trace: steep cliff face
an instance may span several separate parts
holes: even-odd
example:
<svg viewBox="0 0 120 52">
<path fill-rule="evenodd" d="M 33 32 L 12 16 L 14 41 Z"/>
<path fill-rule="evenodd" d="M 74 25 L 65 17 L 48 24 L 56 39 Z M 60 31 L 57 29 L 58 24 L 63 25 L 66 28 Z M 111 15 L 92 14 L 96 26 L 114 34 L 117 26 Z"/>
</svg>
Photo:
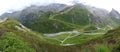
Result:
<svg viewBox="0 0 120 52">
<path fill-rule="evenodd" d="M 114 9 L 111 9 L 113 10 L 109 13 L 110 15 L 110 17 L 114 17 L 118 19 L 120 19 L 120 15 L 119 12 Z"/>
<path fill-rule="evenodd" d="M 114 9 L 112 9 L 112 11 L 108 14 L 111 19 L 119 25 L 120 25 L 120 16 L 119 12 Z"/>
<path fill-rule="evenodd" d="M 91 13 L 100 17 L 107 17 L 107 15 L 109 12 L 107 10 L 103 9 L 90 6 L 85 6 Z"/>
<path fill-rule="evenodd" d="M 98 25 L 100 27 L 107 26 L 116 27 L 118 26 L 116 21 L 113 20 L 110 15 L 112 14 L 110 14 L 111 12 L 106 11 L 108 10 L 103 9 L 90 6 L 86 6 L 88 5 L 84 6 L 85 7 L 92 13 L 89 15 L 90 19 L 90 21 L 94 24 Z M 114 16 L 113 18 L 115 18 Z M 116 10 L 116 12 L 117 12 L 117 11 Z M 113 25 L 114 25 L 115 26 L 113 26 Z"/>
</svg>

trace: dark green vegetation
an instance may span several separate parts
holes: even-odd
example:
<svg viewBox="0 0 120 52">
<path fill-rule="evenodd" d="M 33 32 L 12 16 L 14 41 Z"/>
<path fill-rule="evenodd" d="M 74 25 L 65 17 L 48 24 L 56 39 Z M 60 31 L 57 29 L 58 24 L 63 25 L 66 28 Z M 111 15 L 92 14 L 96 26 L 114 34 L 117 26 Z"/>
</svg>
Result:
<svg viewBox="0 0 120 52">
<path fill-rule="evenodd" d="M 85 26 L 84 31 L 86 31 L 97 30 L 97 29 L 94 25 L 90 25 L 86 27 Z"/>
<path fill-rule="evenodd" d="M 3 52 L 35 52 L 35 50 L 31 48 L 31 47 L 27 45 L 28 44 L 22 41 L 24 40 L 22 40 L 13 33 L 11 32 L 7 32 L 3 34 L 0 39 L 0 51 Z"/>
<path fill-rule="evenodd" d="M 43 33 L 52 33 L 64 31 L 71 30 L 75 29 L 69 25 L 66 24 L 56 20 L 51 20 L 45 19 L 47 20 L 42 20 L 35 22 L 32 24 L 27 25 L 27 27 L 32 29 L 32 30 Z"/>
</svg>

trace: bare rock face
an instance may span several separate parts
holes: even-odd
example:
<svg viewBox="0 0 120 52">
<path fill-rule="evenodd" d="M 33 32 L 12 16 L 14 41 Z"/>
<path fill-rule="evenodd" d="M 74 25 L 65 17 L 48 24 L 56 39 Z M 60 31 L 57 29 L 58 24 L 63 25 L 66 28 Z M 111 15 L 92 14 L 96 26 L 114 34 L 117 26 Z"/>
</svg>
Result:
<svg viewBox="0 0 120 52">
<path fill-rule="evenodd" d="M 103 9 L 90 6 L 86 6 L 87 9 L 93 14 L 100 17 L 106 17 L 109 12 L 107 10 Z"/>
<path fill-rule="evenodd" d="M 116 17 L 114 18 L 120 19 L 120 15 L 119 12 L 114 9 L 112 9 L 112 11 L 108 14 L 112 17 Z"/>
</svg>

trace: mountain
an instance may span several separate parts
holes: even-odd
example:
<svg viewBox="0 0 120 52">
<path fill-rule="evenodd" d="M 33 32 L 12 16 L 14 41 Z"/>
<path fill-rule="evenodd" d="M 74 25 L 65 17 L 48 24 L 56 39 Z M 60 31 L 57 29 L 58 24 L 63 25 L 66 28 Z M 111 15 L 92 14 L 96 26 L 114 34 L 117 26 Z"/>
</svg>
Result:
<svg viewBox="0 0 120 52">
<path fill-rule="evenodd" d="M 65 8 L 66 7 L 68 6 L 64 4 L 60 4 L 54 3 L 55 4 L 51 4 L 46 6 L 37 6 L 33 5 L 24 9 L 21 11 L 16 11 L 12 13 L 3 13 L 5 14 L 1 15 L 0 19 L 1 17 L 2 19 L 6 17 L 9 18 L 16 19 L 21 22 L 23 23 L 27 23 L 26 20 L 29 21 L 29 24 L 31 20 L 35 21 L 33 20 L 36 19 L 42 14 L 46 12 L 52 11 L 56 12 L 60 10 Z M 25 19 L 29 17 L 29 15 L 33 16 L 29 18 L 30 20 Z"/>
<path fill-rule="evenodd" d="M 119 19 L 120 17 L 120 16 L 119 12 L 114 9 L 112 9 L 112 11 L 110 13 L 111 17 L 114 17 Z"/>
<path fill-rule="evenodd" d="M 90 12 L 98 16 L 102 17 L 106 17 L 106 16 L 109 12 L 107 10 L 99 8 L 93 7 L 87 6 L 89 7 L 87 7 L 89 11 L 92 11 Z"/>
<path fill-rule="evenodd" d="M 112 9 L 112 11 L 108 14 L 110 18 L 111 16 L 111 19 L 117 23 L 118 24 L 120 24 L 120 16 L 119 12 L 114 9 Z"/>
<path fill-rule="evenodd" d="M 52 4 L 45 6 L 37 6 L 31 5 L 33 6 L 28 7 L 21 11 L 17 11 L 12 13 L 6 13 L 1 16 L 0 25 L 0 52 L 120 52 L 120 42 L 119 44 L 120 37 L 119 18 L 117 18 L 119 15 L 119 13 L 115 10 L 114 9 L 110 12 L 106 11 L 106 10 L 89 6 L 77 3 L 76 5 L 70 6 L 63 4 Z M 4 18 L 6 19 L 1 19 Z M 7 17 L 9 18 L 6 18 Z"/>
<path fill-rule="evenodd" d="M 119 34 L 120 28 L 119 28 L 112 30 L 108 31 L 107 33 L 103 35 L 101 34 L 93 35 L 81 34 L 76 36 L 75 34 L 70 34 L 72 38 L 68 38 L 64 43 L 66 45 L 61 46 L 56 39 L 55 41 L 54 38 L 58 39 L 59 35 L 58 37 L 52 37 L 54 39 L 49 39 L 50 37 L 46 37 L 41 34 L 42 33 L 37 33 L 32 31 L 24 26 L 20 23 L 15 20 L 10 19 L 6 19 L 0 23 L 0 51 L 5 52 L 3 51 L 14 52 L 12 51 L 21 52 L 28 52 L 26 51 L 33 52 L 42 52 L 40 51 L 44 52 L 48 51 L 49 52 L 67 52 L 65 51 L 72 52 L 86 52 L 90 51 L 97 52 L 101 50 L 104 51 L 108 52 L 113 51 L 118 51 L 118 52 L 120 51 L 119 48 L 119 36 L 120 38 Z M 65 43 L 78 43 L 75 45 L 68 45 Z M 62 39 L 63 34 L 62 36 L 60 36 Z M 68 34 L 64 34 L 64 36 L 66 35 Z"/>
<path fill-rule="evenodd" d="M 7 18 L 9 18 L 18 19 L 19 15 L 20 17 L 21 11 L 16 11 L 12 13 L 6 13 L 2 14 L 0 18 L 2 19 Z"/>
<path fill-rule="evenodd" d="M 33 6 L 28 7 L 21 11 L 17 11 L 12 13 L 6 13 L 1 16 L 1 18 L 7 17 L 18 20 L 19 21 L 24 25 L 29 28 L 35 31 L 43 33 L 52 33 L 64 31 L 67 31 L 82 29 L 86 28 L 88 26 L 93 26 L 98 29 L 103 29 L 107 27 L 110 29 L 116 28 L 118 25 L 118 19 L 117 21 L 113 20 L 113 18 L 116 19 L 116 17 L 111 18 L 113 17 L 110 16 L 111 12 L 110 14 L 107 10 L 103 9 L 101 9 L 85 5 L 81 4 L 77 4 L 72 6 L 70 6 L 63 4 L 49 4 L 51 5 L 43 6 L 37 6 L 31 5 Z M 52 29 L 51 31 L 47 29 Z M 49 31 L 46 31 L 47 30 Z"/>
<path fill-rule="evenodd" d="M 86 26 L 89 25 L 91 25 L 89 21 L 88 13 L 89 14 L 90 14 L 88 10 L 84 8 L 80 7 L 82 6 L 76 5 L 75 6 L 71 6 L 67 7 L 64 9 L 60 11 L 55 13 L 56 12 L 50 12 L 44 13 L 41 17 L 37 17 L 40 18 L 35 21 L 37 22 L 32 22 L 32 23 L 28 25 L 24 25 L 31 29 L 34 29 L 36 32 L 36 30 L 39 32 L 42 32 L 43 30 L 37 30 L 38 29 L 42 29 L 40 28 L 42 23 L 43 25 L 43 29 L 46 27 L 49 29 L 47 25 L 45 25 L 43 24 L 48 24 L 47 23 L 43 23 L 43 21 L 51 20 L 48 22 L 52 22 L 51 25 L 49 23 L 49 27 L 50 25 L 52 29 L 51 30 L 50 34 L 51 33 L 54 33 L 55 32 L 55 31 L 59 32 L 63 31 L 65 30 L 64 29 L 66 29 L 66 30 L 65 31 L 69 31 L 76 29 L 81 29 Z M 66 28 L 66 26 L 62 25 L 61 26 L 65 27 L 63 28 L 60 27 L 57 25 L 58 27 L 57 28 L 57 30 L 54 28 L 56 28 L 56 26 L 54 26 L 55 24 L 60 24 L 58 23 L 54 23 L 51 21 L 57 21 L 67 25 L 68 26 L 73 27 L 71 29 L 67 29 Z M 46 29 L 44 33 L 47 33 Z M 40 25 L 35 25 L 35 24 L 39 24 Z M 60 31 L 58 31 L 58 30 L 62 30 Z M 52 30 L 56 30 L 54 31 L 53 31 Z M 34 26 L 36 27 L 33 27 Z"/>
<path fill-rule="evenodd" d="M 78 47 L 70 47 L 69 48 L 54 44 L 49 43 L 47 39 L 43 37 L 41 33 L 37 33 L 32 31 L 24 26 L 22 24 L 15 20 L 9 19 L 6 18 L 4 21 L 0 22 L 0 51 L 3 52 L 14 52 L 12 51 L 19 52 L 47 52 L 45 51 L 50 52 L 57 52 L 55 51 L 60 52 L 64 52 L 69 51 L 70 48 L 72 52 L 73 50 L 74 52 L 74 49 Z M 63 49 L 64 47 L 64 51 Z M 76 50 L 78 50 L 77 48 Z"/>
<path fill-rule="evenodd" d="M 111 13 L 106 10 L 101 8 L 98 8 L 87 5 L 86 6 L 82 5 L 85 7 L 93 14 L 89 17 L 92 17 L 92 19 L 97 19 L 95 20 L 91 20 L 91 22 L 98 25 L 99 26 L 103 25 L 101 26 L 106 26 L 111 27 L 109 26 L 114 27 L 119 26 L 117 25 L 118 23 L 111 18 L 110 14 Z M 100 23 L 101 25 L 99 25 Z M 114 16 L 114 18 L 115 18 L 115 17 Z M 114 25 L 116 26 L 113 26 Z"/>
<path fill-rule="evenodd" d="M 74 25 L 78 25 L 82 26 L 80 25 L 86 26 L 82 24 L 84 21 L 84 24 L 94 25 L 98 28 L 110 27 L 111 28 L 112 27 L 113 28 L 117 26 L 118 26 L 116 22 L 111 19 L 111 16 L 110 18 L 108 14 L 110 13 L 106 10 L 105 9 L 101 9 L 89 6 L 81 4 L 76 4 L 76 5 L 69 7 L 66 11 L 66 9 L 61 12 L 63 14 L 59 14 L 53 17 L 54 18 L 59 18 L 56 20 L 66 21 L 72 23 L 76 24 Z M 70 19 L 69 20 L 69 21 L 66 20 Z M 70 17 L 67 17 L 68 16 Z M 64 19 L 61 19 L 62 18 Z M 77 24 L 78 23 L 80 24 Z"/>
</svg>

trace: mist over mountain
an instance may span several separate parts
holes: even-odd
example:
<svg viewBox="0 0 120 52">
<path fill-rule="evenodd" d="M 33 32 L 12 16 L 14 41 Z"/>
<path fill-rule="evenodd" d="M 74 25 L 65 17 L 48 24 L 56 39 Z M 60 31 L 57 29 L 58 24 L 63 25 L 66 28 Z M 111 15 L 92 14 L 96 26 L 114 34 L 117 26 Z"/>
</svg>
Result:
<svg viewBox="0 0 120 52">
<path fill-rule="evenodd" d="M 0 9 L 1 7 L 0 11 L 0 15 L 1 15 L 6 12 L 10 13 L 16 11 L 20 11 L 27 7 L 31 6 L 32 5 L 38 5 L 38 6 L 42 5 L 46 6 L 44 5 L 48 5 L 52 3 L 58 3 L 62 4 L 73 5 L 73 2 L 80 3 L 82 3 L 88 5 L 94 6 L 99 8 L 103 8 L 110 11 L 113 9 L 111 8 L 117 9 L 115 10 L 120 11 L 118 6 L 119 4 L 119 0 L 114 1 L 110 0 L 111 1 L 107 0 L 98 1 L 94 0 L 91 1 L 87 0 L 63 0 L 65 1 L 57 0 L 19 0 L 21 1 L 16 0 L 12 0 L 12 2 L 10 1 L 5 0 L 1 0 L 0 5 L 1 6 Z M 112 4 L 115 3 L 117 4 Z M 46 1 L 47 1 L 47 2 L 46 3 Z M 93 1 L 94 1 L 94 2 L 93 3 Z M 6 3 L 7 3 L 7 4 L 6 5 Z M 96 5 L 96 3 L 97 3 L 97 4 Z M 101 3 L 102 3 L 102 4 L 101 5 Z"/>
</svg>

